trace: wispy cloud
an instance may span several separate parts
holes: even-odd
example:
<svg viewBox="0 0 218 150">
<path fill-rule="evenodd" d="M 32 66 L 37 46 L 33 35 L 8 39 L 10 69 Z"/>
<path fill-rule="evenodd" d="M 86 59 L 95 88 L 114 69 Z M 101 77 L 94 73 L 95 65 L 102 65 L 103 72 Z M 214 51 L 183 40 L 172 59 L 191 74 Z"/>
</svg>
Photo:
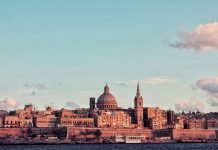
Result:
<svg viewBox="0 0 218 150">
<path fill-rule="evenodd" d="M 175 104 L 175 108 L 178 112 L 183 111 L 187 112 L 190 111 L 196 111 L 197 109 L 201 110 L 204 109 L 204 104 L 200 101 L 198 100 L 194 97 L 193 96 L 190 100 L 186 100 L 176 103 Z"/>
<path fill-rule="evenodd" d="M 66 102 L 67 109 L 68 108 L 72 109 L 79 108 L 79 104 L 78 106 L 75 102 L 71 101 L 70 101 Z"/>
<path fill-rule="evenodd" d="M 194 29 L 194 31 L 190 32 L 185 31 L 183 32 L 178 33 L 179 40 L 171 43 L 169 43 L 169 45 L 176 48 L 187 49 L 192 49 L 199 52 L 204 52 L 212 50 L 218 50 L 218 22 L 214 22 L 214 23 L 201 24 Z"/>
<path fill-rule="evenodd" d="M 208 103 L 212 106 L 218 106 L 218 77 L 216 77 L 210 78 L 207 77 L 203 78 L 199 80 L 196 82 L 196 86 L 200 89 L 206 92 L 210 97 L 210 100 L 209 98 Z"/>
<path fill-rule="evenodd" d="M 217 107 L 218 105 L 218 99 L 210 97 L 207 101 L 210 105 L 210 106 L 215 107 Z"/>
<path fill-rule="evenodd" d="M 168 84 L 172 84 L 176 82 L 177 81 L 179 81 L 177 79 L 165 76 L 161 77 L 156 77 L 146 78 L 142 80 L 142 83 L 145 84 L 160 85 Z"/>
<path fill-rule="evenodd" d="M 128 82 L 126 81 L 117 81 L 116 84 L 120 86 L 127 86 L 128 84 Z"/>
<path fill-rule="evenodd" d="M 116 84 L 122 86 L 133 85 L 137 84 L 138 81 L 141 83 L 139 84 L 150 85 L 167 85 L 175 83 L 179 80 L 178 79 L 166 76 L 158 76 L 160 77 L 156 76 L 158 77 L 150 77 L 139 80 L 135 80 L 127 81 L 117 81 Z"/>
<path fill-rule="evenodd" d="M 48 91 L 47 92 L 47 87 L 45 83 L 31 84 L 28 83 L 24 84 L 24 86 L 18 89 L 17 90 L 18 93 L 24 95 L 37 96 L 39 92 L 40 93 L 47 93 Z"/>
<path fill-rule="evenodd" d="M 9 110 L 14 109 L 18 107 L 20 103 L 15 99 L 13 98 L 6 98 L 0 101 L 0 109 L 3 110 Z"/>
<path fill-rule="evenodd" d="M 24 87 L 29 88 L 41 90 L 46 89 L 46 84 L 45 83 L 31 84 L 26 83 L 25 85 L 24 83 Z"/>
</svg>

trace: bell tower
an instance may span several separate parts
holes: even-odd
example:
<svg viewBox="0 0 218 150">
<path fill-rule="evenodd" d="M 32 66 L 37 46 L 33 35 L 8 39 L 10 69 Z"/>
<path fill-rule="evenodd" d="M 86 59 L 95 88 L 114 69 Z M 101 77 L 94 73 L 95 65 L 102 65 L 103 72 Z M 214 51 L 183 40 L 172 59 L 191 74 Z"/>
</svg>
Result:
<svg viewBox="0 0 218 150">
<path fill-rule="evenodd" d="M 140 94 L 139 82 L 138 81 L 137 87 L 137 91 L 134 101 L 135 112 L 135 116 L 136 124 L 139 126 L 137 127 L 142 127 L 144 126 L 143 115 L 143 99 L 141 95 Z"/>
</svg>

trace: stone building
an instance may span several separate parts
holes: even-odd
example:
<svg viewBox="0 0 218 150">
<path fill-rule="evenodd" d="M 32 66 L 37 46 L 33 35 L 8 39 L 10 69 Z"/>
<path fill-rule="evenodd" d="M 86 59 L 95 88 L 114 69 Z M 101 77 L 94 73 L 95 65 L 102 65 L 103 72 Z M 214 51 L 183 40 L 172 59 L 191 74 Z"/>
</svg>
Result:
<svg viewBox="0 0 218 150">
<path fill-rule="evenodd" d="M 185 127 L 188 129 L 205 129 L 206 125 L 205 123 L 205 119 L 200 119 L 193 118 L 185 120 Z"/>
<path fill-rule="evenodd" d="M 169 110 L 166 111 L 167 117 L 167 124 L 171 125 L 174 124 L 174 111 L 173 111 L 169 109 Z"/>
<path fill-rule="evenodd" d="M 131 118 L 128 113 L 123 112 L 125 111 L 113 110 L 100 110 L 98 113 L 97 117 L 96 115 L 95 118 L 96 126 L 100 128 L 130 128 L 131 126 Z"/>
<path fill-rule="evenodd" d="M 174 121 L 174 129 L 184 129 L 184 119 L 179 117 L 177 117 Z"/>
<path fill-rule="evenodd" d="M 53 115 L 38 115 L 33 118 L 33 123 L 34 127 L 57 127 L 58 118 Z"/>
<path fill-rule="evenodd" d="M 25 105 L 24 109 L 18 109 L 14 111 L 13 111 L 7 116 L 5 116 L 5 121 L 4 119 L 5 124 L 4 127 L 31 127 L 33 126 L 32 109 L 32 105 Z"/>
<path fill-rule="evenodd" d="M 206 120 L 206 129 L 213 129 L 218 130 L 218 120 L 213 118 L 214 119 L 210 119 Z"/>
<path fill-rule="evenodd" d="M 5 118 L 4 123 L 5 121 L 4 127 L 20 127 L 20 122 L 21 124 L 20 118 L 19 120 L 18 116 L 5 116 Z"/>
<path fill-rule="evenodd" d="M 70 118 L 62 117 L 60 118 L 59 119 L 59 127 L 94 127 L 94 119 L 92 118 Z"/>
<path fill-rule="evenodd" d="M 153 129 L 163 129 L 167 128 L 166 124 L 167 124 L 166 112 L 163 110 L 162 110 L 158 107 L 145 107 L 144 110 L 144 117 L 145 127 L 147 127 Z"/>
<path fill-rule="evenodd" d="M 80 109 L 76 110 L 72 111 L 74 110 L 70 110 L 64 109 L 62 108 L 59 114 L 59 117 L 58 126 L 63 127 L 94 127 L 94 119 L 92 118 L 88 118 L 88 111 L 86 110 Z"/>
</svg>

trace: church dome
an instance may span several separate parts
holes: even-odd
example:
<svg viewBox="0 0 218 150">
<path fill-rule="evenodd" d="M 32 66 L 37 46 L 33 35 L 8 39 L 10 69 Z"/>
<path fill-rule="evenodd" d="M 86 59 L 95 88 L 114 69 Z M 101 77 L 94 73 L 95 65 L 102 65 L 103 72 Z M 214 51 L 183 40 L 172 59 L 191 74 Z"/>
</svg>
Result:
<svg viewBox="0 0 218 150">
<path fill-rule="evenodd" d="M 117 102 L 115 97 L 111 94 L 109 90 L 109 87 L 106 83 L 106 86 L 104 88 L 104 93 L 98 98 L 97 103 L 97 108 L 102 109 L 116 109 L 117 107 Z"/>
</svg>

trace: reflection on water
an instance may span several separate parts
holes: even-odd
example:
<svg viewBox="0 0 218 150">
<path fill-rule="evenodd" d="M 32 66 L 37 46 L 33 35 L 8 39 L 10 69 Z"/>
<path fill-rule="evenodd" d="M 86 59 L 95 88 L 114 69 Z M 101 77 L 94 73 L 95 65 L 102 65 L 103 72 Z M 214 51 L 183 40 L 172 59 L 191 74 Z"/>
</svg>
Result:
<svg viewBox="0 0 218 150">
<path fill-rule="evenodd" d="M 186 150 L 184 149 L 199 150 L 203 149 L 206 150 L 218 150 L 218 143 L 210 143 L 212 144 L 206 143 L 177 143 L 173 144 L 87 144 L 67 145 L 3 145 L 0 146 L 0 150 L 83 150 L 81 149 L 90 150 L 99 150 L 103 149 L 118 150 L 122 149 L 123 150 L 135 150 L 148 149 L 167 150 Z"/>
</svg>

